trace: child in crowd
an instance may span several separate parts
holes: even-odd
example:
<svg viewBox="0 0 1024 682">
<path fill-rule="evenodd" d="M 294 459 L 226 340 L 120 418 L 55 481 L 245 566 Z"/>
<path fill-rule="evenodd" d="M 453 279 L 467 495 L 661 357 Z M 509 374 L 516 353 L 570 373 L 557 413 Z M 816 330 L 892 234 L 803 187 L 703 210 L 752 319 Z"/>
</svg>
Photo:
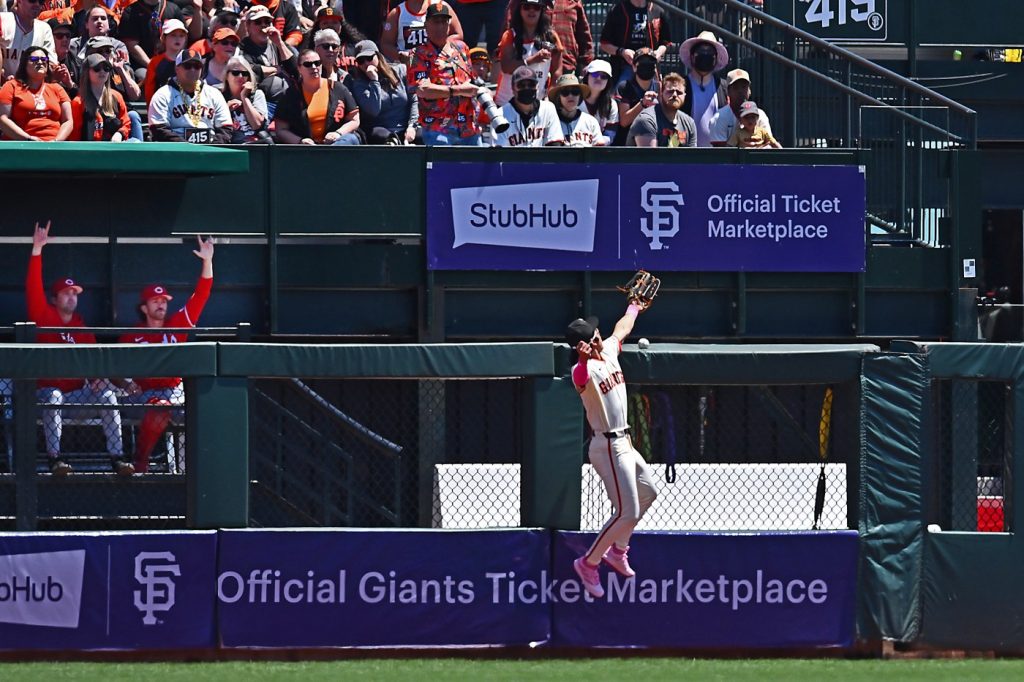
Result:
<svg viewBox="0 0 1024 682">
<path fill-rule="evenodd" d="M 748 148 L 782 148 L 782 146 L 765 127 L 758 125 L 760 111 L 755 102 L 749 100 L 740 105 L 739 118 L 739 125 L 727 142 L 726 146 Z"/>
</svg>

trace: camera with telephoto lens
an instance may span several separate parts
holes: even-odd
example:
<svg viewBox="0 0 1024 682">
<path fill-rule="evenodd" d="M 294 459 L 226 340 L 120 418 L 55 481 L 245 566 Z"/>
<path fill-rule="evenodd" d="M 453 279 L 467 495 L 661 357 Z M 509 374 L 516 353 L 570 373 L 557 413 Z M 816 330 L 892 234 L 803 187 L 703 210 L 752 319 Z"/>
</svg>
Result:
<svg viewBox="0 0 1024 682">
<path fill-rule="evenodd" d="M 491 90 L 492 86 L 479 77 L 471 81 L 478 89 L 476 96 L 477 100 L 491 121 L 494 129 L 497 133 L 503 133 L 509 128 L 510 124 L 501 112 L 501 108 L 496 105 Z"/>
</svg>

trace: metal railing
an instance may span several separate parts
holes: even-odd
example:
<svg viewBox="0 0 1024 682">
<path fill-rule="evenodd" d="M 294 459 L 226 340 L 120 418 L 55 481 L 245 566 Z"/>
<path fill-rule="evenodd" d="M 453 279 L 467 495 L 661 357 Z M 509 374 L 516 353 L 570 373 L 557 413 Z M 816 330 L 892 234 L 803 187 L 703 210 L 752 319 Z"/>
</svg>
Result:
<svg viewBox="0 0 1024 682">
<path fill-rule="evenodd" d="M 718 13 L 698 12 L 693 0 L 652 0 L 674 18 L 673 33 L 685 38 L 702 30 L 712 30 L 730 51 L 730 68 L 743 68 L 751 74 L 753 99 L 774 118 L 773 131 L 786 147 L 826 147 L 871 149 L 867 170 L 867 209 L 873 224 L 885 225 L 886 238 L 899 237 L 912 242 L 933 246 L 941 245 L 937 221 L 950 215 L 950 191 L 942 172 L 941 150 L 977 148 L 977 116 L 974 110 L 840 46 L 828 42 L 750 6 L 741 0 L 721 0 Z"/>
<path fill-rule="evenodd" d="M 402 517 L 402 446 L 392 442 L 336 407 L 303 381 L 294 378 L 289 380 L 266 380 L 255 382 L 251 390 L 256 418 L 252 420 L 251 462 L 253 507 L 258 515 L 253 520 L 257 525 L 400 526 Z"/>
</svg>

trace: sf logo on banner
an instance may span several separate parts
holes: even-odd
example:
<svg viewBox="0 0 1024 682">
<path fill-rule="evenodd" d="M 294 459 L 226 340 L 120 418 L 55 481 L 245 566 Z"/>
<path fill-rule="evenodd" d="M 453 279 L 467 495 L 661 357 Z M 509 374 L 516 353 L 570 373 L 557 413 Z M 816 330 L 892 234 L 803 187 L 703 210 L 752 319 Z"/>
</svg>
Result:
<svg viewBox="0 0 1024 682">
<path fill-rule="evenodd" d="M 673 182 L 647 182 L 641 188 L 641 206 L 648 216 L 641 218 L 641 233 L 651 240 L 650 245 L 650 250 L 661 250 L 665 247 L 661 240 L 673 237 L 680 231 L 680 218 L 678 206 L 683 206 L 685 202 L 677 184 Z"/>
<path fill-rule="evenodd" d="M 181 575 L 180 566 L 172 552 L 141 552 L 135 558 L 135 579 L 144 589 L 134 590 L 134 605 L 144 615 L 143 620 L 144 625 L 153 625 L 158 622 L 154 612 L 167 612 L 175 605 L 175 585 L 174 578 Z"/>
</svg>

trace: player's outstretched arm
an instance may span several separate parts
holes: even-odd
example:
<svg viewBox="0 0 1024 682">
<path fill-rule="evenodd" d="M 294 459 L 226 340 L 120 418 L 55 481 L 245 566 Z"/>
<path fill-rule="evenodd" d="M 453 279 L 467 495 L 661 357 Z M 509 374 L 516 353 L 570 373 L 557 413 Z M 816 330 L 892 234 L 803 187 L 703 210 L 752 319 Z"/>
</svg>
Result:
<svg viewBox="0 0 1024 682">
<path fill-rule="evenodd" d="M 48 236 L 52 221 L 48 220 L 45 227 L 40 227 L 38 221 L 35 225 L 33 237 L 32 255 L 35 256 L 41 255 L 43 248 L 48 242 Z"/>
<path fill-rule="evenodd" d="M 197 235 L 198 249 L 192 252 L 203 261 L 201 275 L 202 278 L 208 279 L 213 277 L 213 267 L 214 243 L 212 237 L 206 240 Z"/>
<path fill-rule="evenodd" d="M 635 303 L 630 303 L 627 308 L 625 313 L 614 326 L 613 334 L 620 342 L 624 342 L 633 329 L 637 316 L 641 310 Z"/>
</svg>

